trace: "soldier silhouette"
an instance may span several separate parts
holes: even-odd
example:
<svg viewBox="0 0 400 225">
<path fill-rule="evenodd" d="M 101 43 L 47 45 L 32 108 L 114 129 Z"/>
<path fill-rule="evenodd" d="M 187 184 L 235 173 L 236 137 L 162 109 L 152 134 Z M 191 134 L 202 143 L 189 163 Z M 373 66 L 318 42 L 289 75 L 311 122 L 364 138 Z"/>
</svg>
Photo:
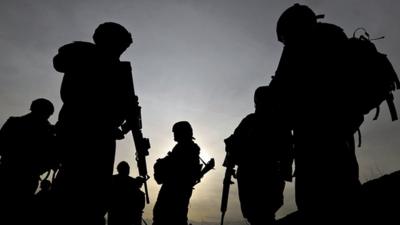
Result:
<svg viewBox="0 0 400 225">
<path fill-rule="evenodd" d="M 275 220 L 275 214 L 283 204 L 283 192 L 285 185 L 285 181 L 291 181 L 292 177 L 292 149 L 291 130 L 279 123 L 281 120 L 278 113 L 273 107 L 271 93 L 268 86 L 263 86 L 256 89 L 254 97 L 255 107 L 255 112 L 247 116 L 243 119 L 230 137 L 225 140 L 227 153 L 227 160 L 232 160 L 230 163 L 237 165 L 237 177 L 239 196 L 243 216 L 248 220 L 251 225 L 268 224 L 273 224 Z"/>
<path fill-rule="evenodd" d="M 35 220 L 34 224 L 38 224 L 49 225 L 53 224 L 53 212 L 54 214 L 53 204 L 54 196 L 53 196 L 51 188 L 52 184 L 49 180 L 45 179 L 40 182 L 40 190 L 35 194 L 34 201 L 34 207 L 35 217 L 34 215 Z"/>
<path fill-rule="evenodd" d="M 145 194 L 140 189 L 144 181 L 143 181 L 141 177 L 133 178 L 129 176 L 129 172 L 130 168 L 128 162 L 123 161 L 118 164 L 117 168 L 118 174 L 113 176 L 112 185 L 112 189 L 110 203 L 110 208 L 108 212 L 108 225 L 141 225 L 142 220 L 142 216 L 143 210 L 145 206 Z"/>
<path fill-rule="evenodd" d="M 31 207 L 34 196 L 41 174 L 55 166 L 52 164 L 55 159 L 53 158 L 54 128 L 48 121 L 49 117 L 53 114 L 54 110 L 53 104 L 47 99 L 40 98 L 33 101 L 30 107 L 31 112 L 25 115 L 18 117 L 10 117 L 1 128 L 0 133 L 0 154 L 1 158 L 0 165 L 0 197 L 1 201 L 0 220 L 0 224 L 20 224 L 30 221 L 32 208 Z"/>
<path fill-rule="evenodd" d="M 106 22 L 97 27 L 93 36 L 94 43 L 84 42 L 75 42 L 62 46 L 53 60 L 54 68 L 64 74 L 61 86 L 61 97 L 63 104 L 56 126 L 58 138 L 62 149 L 61 160 L 61 166 L 54 186 L 60 207 L 59 223 L 64 224 L 104 224 L 109 192 L 110 190 L 114 163 L 116 139 L 122 139 L 129 129 L 121 129 L 122 124 L 126 128 L 130 128 L 127 123 L 134 123 L 134 119 L 137 115 L 137 98 L 134 92 L 130 63 L 120 61 L 120 56 L 132 43 L 131 33 L 118 23 Z"/>
<path fill-rule="evenodd" d="M 346 74 L 345 50 L 347 37 L 341 28 L 332 24 L 317 22 L 318 17 L 308 6 L 296 4 L 283 12 L 278 21 L 277 26 L 278 40 L 284 44 L 282 55 L 276 73 L 269 86 L 276 99 L 277 107 L 285 119 L 282 123 L 287 123 L 293 129 L 295 152 L 296 201 L 300 214 L 306 218 L 308 224 L 320 224 L 325 220 L 340 222 L 352 215 L 353 204 L 357 197 L 360 186 L 358 175 L 358 163 L 355 155 L 354 134 L 363 120 L 363 116 L 355 112 L 349 111 L 352 101 L 347 94 L 351 87 L 343 79 Z"/>
<path fill-rule="evenodd" d="M 193 191 L 193 187 L 201 176 L 201 167 L 199 155 L 200 153 L 200 148 L 193 140 L 193 133 L 191 125 L 186 121 L 181 121 L 174 124 L 173 129 L 174 139 L 177 143 L 171 152 L 169 152 L 167 156 L 158 160 L 154 166 L 154 176 L 157 182 L 162 185 L 158 195 L 157 201 L 153 210 L 153 225 L 168 225 L 172 224 L 177 225 L 188 225 L 188 219 L 187 217 L 189 201 Z"/>
</svg>

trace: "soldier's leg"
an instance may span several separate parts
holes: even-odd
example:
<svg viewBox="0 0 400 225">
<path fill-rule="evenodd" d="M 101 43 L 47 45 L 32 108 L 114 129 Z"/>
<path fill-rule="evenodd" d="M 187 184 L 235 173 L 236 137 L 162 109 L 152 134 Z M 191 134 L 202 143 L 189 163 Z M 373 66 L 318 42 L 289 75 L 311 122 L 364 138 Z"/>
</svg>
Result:
<svg viewBox="0 0 400 225">
<path fill-rule="evenodd" d="M 115 141 L 109 138 L 93 137 L 77 137 L 79 138 L 66 142 L 65 145 L 71 151 L 64 155 L 63 166 L 60 170 L 57 180 L 56 189 L 58 211 L 57 215 L 59 224 L 69 224 L 101 225 L 105 223 L 104 218 L 106 212 L 107 206 L 108 191 L 111 184 L 111 180 L 113 169 L 113 165 L 115 149 Z"/>
</svg>

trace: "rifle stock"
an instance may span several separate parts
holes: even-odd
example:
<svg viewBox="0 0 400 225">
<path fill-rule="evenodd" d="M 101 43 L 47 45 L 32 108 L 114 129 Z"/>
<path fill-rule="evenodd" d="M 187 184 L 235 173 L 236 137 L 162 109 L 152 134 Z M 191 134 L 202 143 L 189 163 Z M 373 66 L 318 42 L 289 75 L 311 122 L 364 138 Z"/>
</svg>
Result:
<svg viewBox="0 0 400 225">
<path fill-rule="evenodd" d="M 210 162 L 205 163 L 205 167 L 202 170 L 200 174 L 199 180 L 207 173 L 212 169 L 214 169 L 215 165 L 215 161 L 214 158 L 212 158 L 208 161 Z"/>
<path fill-rule="evenodd" d="M 215 161 L 214 158 L 211 158 L 206 164 L 200 157 L 201 161 L 205 164 L 205 167 L 201 170 L 199 175 L 196 180 L 194 184 L 195 185 L 199 183 L 200 183 L 200 181 L 204 176 L 207 173 L 211 170 L 214 169 L 215 165 Z"/>
</svg>

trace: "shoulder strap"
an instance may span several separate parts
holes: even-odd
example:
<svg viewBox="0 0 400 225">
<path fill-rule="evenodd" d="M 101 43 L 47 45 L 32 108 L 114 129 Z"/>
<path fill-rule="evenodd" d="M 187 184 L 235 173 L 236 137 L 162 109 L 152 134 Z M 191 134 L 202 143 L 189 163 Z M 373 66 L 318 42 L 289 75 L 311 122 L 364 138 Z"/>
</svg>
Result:
<svg viewBox="0 0 400 225">
<path fill-rule="evenodd" d="M 394 97 L 392 93 L 390 93 L 388 97 L 387 96 L 386 101 L 388 105 L 390 113 L 392 120 L 393 121 L 399 120 L 398 119 L 398 117 L 396 109 L 394 103 Z"/>
<path fill-rule="evenodd" d="M 359 128 L 357 129 L 358 139 L 358 146 L 356 147 L 361 147 L 362 137 L 361 136 L 361 132 Z"/>
</svg>

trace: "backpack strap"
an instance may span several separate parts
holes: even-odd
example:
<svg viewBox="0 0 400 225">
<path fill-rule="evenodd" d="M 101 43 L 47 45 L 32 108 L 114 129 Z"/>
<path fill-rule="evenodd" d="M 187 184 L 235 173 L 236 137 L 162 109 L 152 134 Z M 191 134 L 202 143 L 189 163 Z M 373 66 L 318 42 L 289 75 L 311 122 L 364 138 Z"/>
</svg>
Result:
<svg viewBox="0 0 400 225">
<path fill-rule="evenodd" d="M 388 97 L 387 96 L 386 101 L 388 105 L 390 113 L 392 120 L 393 121 L 399 120 L 398 119 L 398 117 L 396 109 L 394 103 L 394 97 L 392 93 L 390 93 Z"/>
<path fill-rule="evenodd" d="M 400 89 L 400 81 L 398 76 L 393 76 L 394 82 L 394 89 Z"/>
<path fill-rule="evenodd" d="M 380 110 L 380 106 L 379 105 L 374 109 L 376 109 L 375 113 L 375 117 L 374 115 L 373 120 L 377 120 L 378 116 L 379 118 Z"/>
<path fill-rule="evenodd" d="M 360 149 L 362 141 L 361 132 L 359 128 L 357 129 L 358 139 L 358 143 L 357 147 L 359 147 Z"/>
</svg>

